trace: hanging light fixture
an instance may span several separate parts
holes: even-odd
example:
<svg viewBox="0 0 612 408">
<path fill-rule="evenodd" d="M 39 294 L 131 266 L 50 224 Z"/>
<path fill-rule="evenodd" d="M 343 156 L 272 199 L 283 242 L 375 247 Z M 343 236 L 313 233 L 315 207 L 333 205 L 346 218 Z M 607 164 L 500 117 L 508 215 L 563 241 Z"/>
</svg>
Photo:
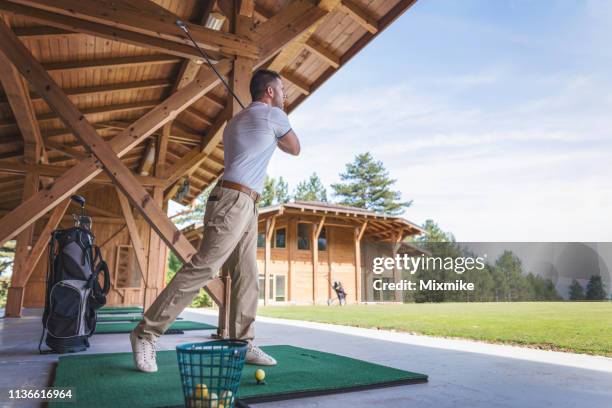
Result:
<svg viewBox="0 0 612 408">
<path fill-rule="evenodd" d="M 225 21 L 226 17 L 222 14 L 218 12 L 211 12 L 208 16 L 207 21 L 206 19 L 205 27 L 215 30 L 220 30 L 222 27 Z"/>
</svg>

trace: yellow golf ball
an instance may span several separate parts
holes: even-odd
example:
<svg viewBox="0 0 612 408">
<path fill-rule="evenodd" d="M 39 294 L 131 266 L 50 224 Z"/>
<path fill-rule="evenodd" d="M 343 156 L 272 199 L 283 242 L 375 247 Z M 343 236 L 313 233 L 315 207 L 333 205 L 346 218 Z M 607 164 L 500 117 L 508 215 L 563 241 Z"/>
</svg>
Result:
<svg viewBox="0 0 612 408">
<path fill-rule="evenodd" d="M 257 369 L 255 372 L 255 379 L 258 381 L 262 381 L 264 380 L 266 375 L 264 370 L 262 369 Z"/>
<path fill-rule="evenodd" d="M 194 397 L 200 399 L 204 399 L 208 398 L 209 393 L 206 384 L 197 384 L 195 387 Z"/>
</svg>

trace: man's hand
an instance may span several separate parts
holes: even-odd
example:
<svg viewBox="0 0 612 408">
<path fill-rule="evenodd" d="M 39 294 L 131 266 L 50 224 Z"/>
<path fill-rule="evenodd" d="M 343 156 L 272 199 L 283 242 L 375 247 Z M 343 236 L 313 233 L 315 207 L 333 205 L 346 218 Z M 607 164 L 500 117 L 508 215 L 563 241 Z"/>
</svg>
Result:
<svg viewBox="0 0 612 408">
<path fill-rule="evenodd" d="M 284 152 L 295 156 L 299 155 L 300 151 L 300 145 L 299 140 L 297 136 L 293 130 L 289 130 L 286 134 L 278 139 L 278 147 Z"/>
</svg>

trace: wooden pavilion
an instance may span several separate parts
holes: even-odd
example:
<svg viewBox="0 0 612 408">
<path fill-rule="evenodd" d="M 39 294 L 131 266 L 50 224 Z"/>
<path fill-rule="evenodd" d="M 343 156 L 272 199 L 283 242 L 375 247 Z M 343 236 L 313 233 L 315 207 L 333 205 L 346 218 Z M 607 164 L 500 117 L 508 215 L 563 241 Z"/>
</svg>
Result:
<svg viewBox="0 0 612 408">
<path fill-rule="evenodd" d="M 51 230 L 71 223 L 69 196 L 77 192 L 87 198 L 97 242 L 111 268 L 112 291 L 107 302 L 111 305 L 150 305 L 164 285 L 165 264 L 168 248 L 184 262 L 197 251 L 165 214 L 170 198 L 188 204 L 223 173 L 222 131 L 228 119 L 241 109 L 175 23 L 178 19 L 186 21 L 195 40 L 213 59 L 216 67 L 242 101 L 249 102 L 248 83 L 253 70 L 264 67 L 281 72 L 288 93 L 287 112 L 293 110 L 417 0 L 153 0 L 0 0 L 0 81 L 3 91 L 0 96 L 0 246 L 16 238 L 16 251 L 5 316 L 20 317 L 22 307 L 42 307 L 44 302 L 47 244 Z M 228 279 L 219 276 L 205 288 L 227 316 Z"/>
<path fill-rule="evenodd" d="M 394 296 L 390 299 L 387 293 L 376 293 L 372 288 L 374 279 L 397 282 L 402 279 L 398 269 L 379 275 L 373 275 L 371 266 L 373 257 L 393 256 L 397 253 L 419 254 L 423 253 L 404 242 L 406 238 L 424 233 L 420 227 L 401 217 L 389 216 L 358 208 L 321 202 L 298 201 L 262 208 L 259 212 L 258 261 L 260 296 L 261 303 L 324 304 L 335 296 L 332 286 L 334 281 L 340 281 L 348 294 L 347 302 L 402 301 Z M 190 226 L 182 230 L 186 237 L 197 247 L 203 236 L 203 227 Z"/>
</svg>

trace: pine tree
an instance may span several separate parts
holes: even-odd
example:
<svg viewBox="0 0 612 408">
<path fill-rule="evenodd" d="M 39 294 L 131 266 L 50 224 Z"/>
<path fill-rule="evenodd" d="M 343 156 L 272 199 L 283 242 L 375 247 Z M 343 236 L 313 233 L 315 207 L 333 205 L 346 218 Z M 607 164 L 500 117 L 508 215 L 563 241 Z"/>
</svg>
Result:
<svg viewBox="0 0 612 408">
<path fill-rule="evenodd" d="M 286 202 L 290 201 L 291 197 L 288 193 L 289 189 L 288 183 L 281 177 L 277 180 L 275 178 L 266 176 L 264 183 L 264 187 L 262 192 L 262 196 L 258 204 L 260 207 L 264 207 Z"/>
<path fill-rule="evenodd" d="M 347 205 L 362 208 L 376 212 L 392 215 L 397 215 L 402 213 L 404 208 L 410 206 L 412 202 L 401 202 L 401 192 L 392 190 L 392 187 L 396 180 L 390 178 L 388 172 L 381 161 L 375 161 L 370 152 L 356 155 L 354 162 L 346 164 L 346 171 L 340 175 L 342 183 L 331 184 L 335 195 L 339 200 L 339 204 Z"/>
<path fill-rule="evenodd" d="M 311 175 L 309 179 L 301 182 L 297 186 L 294 195 L 294 200 L 307 201 L 314 201 L 327 202 L 327 193 L 326 189 L 318 176 L 316 172 Z"/>
<path fill-rule="evenodd" d="M 586 300 L 606 300 L 606 294 L 603 282 L 601 276 L 597 275 L 591 276 L 587 285 L 586 294 Z"/>
<path fill-rule="evenodd" d="M 569 296 L 571 301 L 577 301 L 584 300 L 585 298 L 584 287 L 583 289 L 582 285 L 575 279 L 574 278 L 570 286 L 570 291 Z"/>
<path fill-rule="evenodd" d="M 284 180 L 281 175 L 276 183 L 275 190 L 275 204 L 283 204 L 289 202 L 291 198 L 288 192 L 289 188 L 288 183 Z"/>
</svg>

